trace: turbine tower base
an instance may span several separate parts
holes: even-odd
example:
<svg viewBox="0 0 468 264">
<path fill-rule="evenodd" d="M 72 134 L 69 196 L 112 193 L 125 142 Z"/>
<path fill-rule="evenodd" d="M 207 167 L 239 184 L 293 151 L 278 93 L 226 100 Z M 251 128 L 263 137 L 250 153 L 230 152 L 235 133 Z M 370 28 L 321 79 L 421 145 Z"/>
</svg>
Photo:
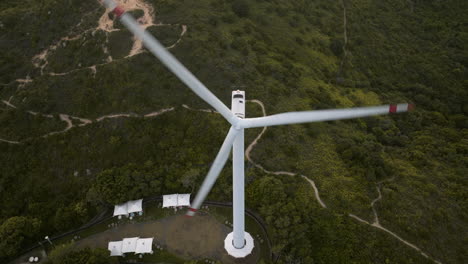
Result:
<svg viewBox="0 0 468 264">
<path fill-rule="evenodd" d="M 224 245 L 225 249 L 230 256 L 237 258 L 243 258 L 249 255 L 252 251 L 254 247 L 254 241 L 252 237 L 248 232 L 244 232 L 245 242 L 245 243 L 244 247 L 239 249 L 234 247 L 233 240 L 233 232 L 229 233 L 224 241 Z"/>
</svg>

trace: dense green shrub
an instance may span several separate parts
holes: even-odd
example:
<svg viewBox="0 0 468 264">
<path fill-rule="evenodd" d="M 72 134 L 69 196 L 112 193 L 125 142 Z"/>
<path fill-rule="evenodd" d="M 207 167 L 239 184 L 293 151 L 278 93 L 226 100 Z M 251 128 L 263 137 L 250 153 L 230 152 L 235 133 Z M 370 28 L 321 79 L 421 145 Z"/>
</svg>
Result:
<svg viewBox="0 0 468 264">
<path fill-rule="evenodd" d="M 17 216 L 6 219 L 0 226 L 0 260 L 5 260 L 16 255 L 26 246 L 30 243 L 36 239 L 40 231 L 41 222 L 38 219 L 21 216 Z"/>
</svg>

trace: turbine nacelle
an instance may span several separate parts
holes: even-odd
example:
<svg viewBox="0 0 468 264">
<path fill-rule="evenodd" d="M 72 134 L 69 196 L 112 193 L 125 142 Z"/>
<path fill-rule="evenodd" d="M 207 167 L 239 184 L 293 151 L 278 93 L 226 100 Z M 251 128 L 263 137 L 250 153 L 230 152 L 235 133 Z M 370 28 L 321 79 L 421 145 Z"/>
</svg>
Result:
<svg viewBox="0 0 468 264">
<path fill-rule="evenodd" d="M 237 117 L 243 119 L 245 118 L 245 91 L 244 91 L 237 90 L 232 92 L 232 96 L 231 109 L 232 113 Z"/>
</svg>

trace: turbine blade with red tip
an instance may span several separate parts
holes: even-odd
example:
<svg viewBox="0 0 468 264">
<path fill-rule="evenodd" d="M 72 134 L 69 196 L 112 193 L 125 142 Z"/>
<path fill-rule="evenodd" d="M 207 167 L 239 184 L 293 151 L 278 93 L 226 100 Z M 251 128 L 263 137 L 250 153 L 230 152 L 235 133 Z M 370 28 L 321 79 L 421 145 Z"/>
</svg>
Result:
<svg viewBox="0 0 468 264">
<path fill-rule="evenodd" d="M 229 156 L 231 148 L 235 139 L 239 132 L 239 130 L 231 127 L 228 134 L 223 143 L 220 150 L 217 155 L 211 167 L 195 198 L 191 204 L 191 208 L 189 210 L 186 214 L 186 216 L 193 216 L 200 207 L 204 201 L 211 190 L 213 186 L 225 164 Z"/>
<path fill-rule="evenodd" d="M 390 113 L 398 113 L 410 111 L 414 109 L 414 105 L 405 103 L 401 104 L 396 104 L 379 106 L 355 108 L 320 110 L 313 111 L 293 112 L 284 113 L 268 116 L 256 118 L 247 118 L 240 121 L 240 127 L 245 128 L 260 127 L 291 124 L 336 120 L 356 118 L 369 116 L 389 114 Z"/>
<path fill-rule="evenodd" d="M 229 122 L 234 126 L 237 122 L 238 118 L 232 113 L 228 107 L 224 104 L 206 87 L 184 66 L 155 38 L 147 31 L 141 27 L 135 19 L 122 8 L 117 5 L 113 0 L 104 0 L 105 6 L 111 10 L 120 20 L 127 29 L 134 34 L 136 38 L 140 39 L 148 50 L 155 56 L 173 73 L 196 94 L 215 109 Z"/>
</svg>

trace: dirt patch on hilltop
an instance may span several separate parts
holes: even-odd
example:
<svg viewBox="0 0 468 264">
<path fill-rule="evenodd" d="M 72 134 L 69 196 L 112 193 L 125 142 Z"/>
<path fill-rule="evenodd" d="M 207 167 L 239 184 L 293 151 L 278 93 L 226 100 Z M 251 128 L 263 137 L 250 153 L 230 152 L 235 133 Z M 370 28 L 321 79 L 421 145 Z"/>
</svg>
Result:
<svg viewBox="0 0 468 264">
<path fill-rule="evenodd" d="M 219 222 L 211 215 L 203 215 L 199 214 L 191 218 L 187 218 L 181 214 L 168 217 L 155 221 L 126 224 L 121 225 L 91 236 L 76 242 L 75 246 L 77 249 L 86 247 L 97 248 L 106 248 L 109 241 L 121 240 L 126 237 L 154 237 L 156 243 L 162 246 L 170 252 L 186 259 L 200 259 L 207 258 L 219 260 L 223 263 L 245 263 L 249 264 L 257 263 L 260 256 L 259 248 L 255 247 L 253 253 L 244 259 L 238 260 L 228 255 L 224 248 L 224 240 L 228 233 L 232 232 L 232 229 Z"/>
</svg>

